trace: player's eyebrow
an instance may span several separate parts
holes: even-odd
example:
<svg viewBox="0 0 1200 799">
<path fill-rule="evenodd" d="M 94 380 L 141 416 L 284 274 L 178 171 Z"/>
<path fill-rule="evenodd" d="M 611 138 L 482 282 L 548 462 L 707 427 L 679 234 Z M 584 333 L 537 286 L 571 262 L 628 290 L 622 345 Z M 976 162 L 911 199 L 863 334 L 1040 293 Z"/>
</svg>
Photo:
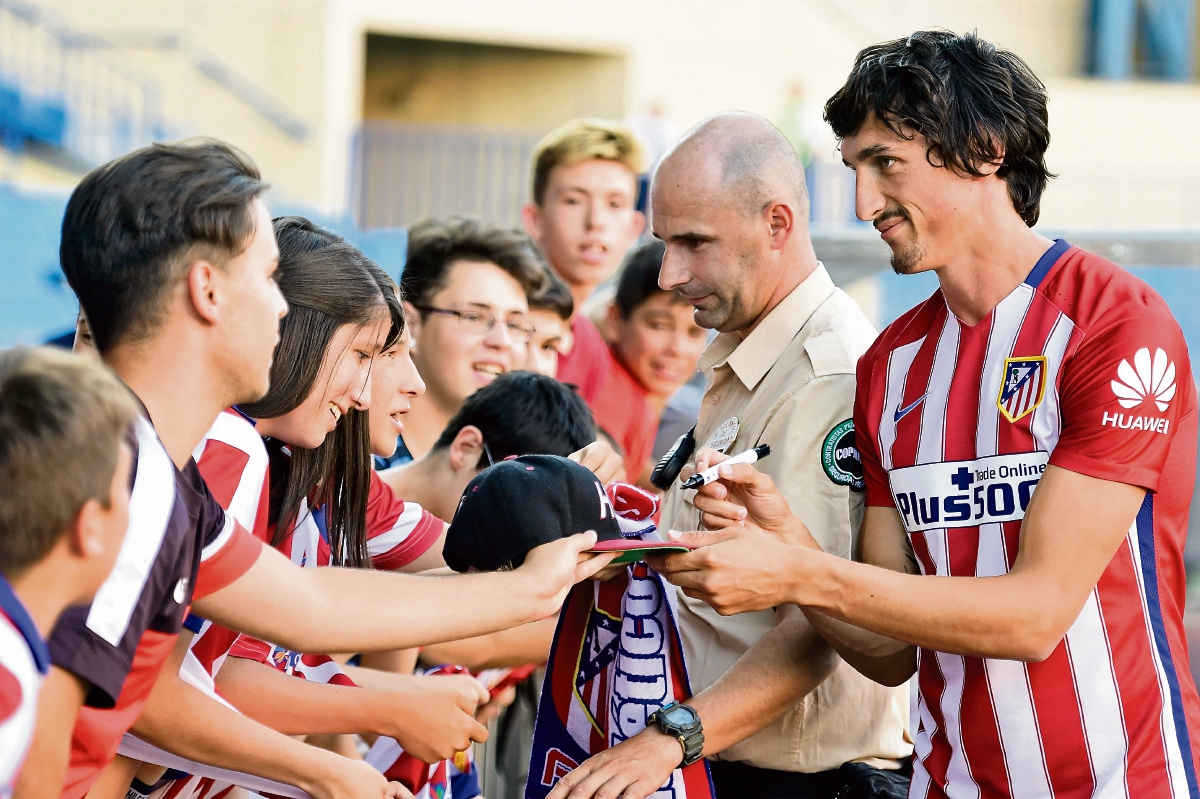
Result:
<svg viewBox="0 0 1200 799">
<path fill-rule="evenodd" d="M 861 161 L 880 155 L 892 153 L 889 145 L 882 143 L 877 144 L 871 145 L 859 150 L 856 156 L 856 160 Z M 852 166 L 844 157 L 842 162 L 847 166 Z"/>
</svg>

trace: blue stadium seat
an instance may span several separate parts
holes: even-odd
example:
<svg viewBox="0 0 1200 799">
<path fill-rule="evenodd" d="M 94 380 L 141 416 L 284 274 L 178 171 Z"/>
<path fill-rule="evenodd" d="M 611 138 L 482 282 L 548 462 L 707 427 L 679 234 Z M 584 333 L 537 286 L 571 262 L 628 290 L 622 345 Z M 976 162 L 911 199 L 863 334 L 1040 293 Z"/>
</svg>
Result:
<svg viewBox="0 0 1200 799">
<path fill-rule="evenodd" d="M 5 142 L 11 146 L 19 145 L 21 137 L 21 95 L 19 89 L 14 85 L 0 79 L 0 130 L 3 134 Z"/>
<path fill-rule="evenodd" d="M 25 94 L 21 99 L 20 116 L 21 130 L 25 137 L 57 147 L 63 146 L 67 114 L 66 107 L 61 101 L 51 98 L 33 98 Z"/>
<path fill-rule="evenodd" d="M 60 336 L 73 328 L 78 304 L 58 267 L 58 252 L 62 218 L 68 194 L 31 192 L 0 182 L 0 285 L 0 348 L 19 343 L 36 344 Z M 303 215 L 345 236 L 393 275 L 398 275 L 403 265 L 406 247 L 406 232 L 402 230 L 377 230 L 366 232 L 357 229 L 349 217 L 324 216 L 302 206 L 281 204 L 270 206 L 274 215 L 293 213 Z"/>
<path fill-rule="evenodd" d="M 58 247 L 62 215 L 67 195 L 25 192 L 0 183 L 0 242 L 4 243 L 0 255 L 0 286 L 5 287 L 0 299 L 0 346 L 22 343 L 37 343 L 72 326 L 77 308 L 73 293 L 65 283 L 58 267 Z"/>
</svg>

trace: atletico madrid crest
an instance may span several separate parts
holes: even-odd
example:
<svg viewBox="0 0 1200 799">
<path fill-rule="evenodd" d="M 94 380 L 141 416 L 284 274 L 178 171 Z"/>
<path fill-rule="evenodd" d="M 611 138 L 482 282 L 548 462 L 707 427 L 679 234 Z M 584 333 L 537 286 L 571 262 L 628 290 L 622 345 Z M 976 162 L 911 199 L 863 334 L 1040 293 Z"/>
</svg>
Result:
<svg viewBox="0 0 1200 799">
<path fill-rule="evenodd" d="M 1046 356 L 1026 356 L 1017 358 L 1006 358 L 1004 365 L 1004 375 L 997 401 L 998 410 L 1011 422 L 1016 422 L 1032 412 L 1044 400 L 1046 376 Z"/>
</svg>

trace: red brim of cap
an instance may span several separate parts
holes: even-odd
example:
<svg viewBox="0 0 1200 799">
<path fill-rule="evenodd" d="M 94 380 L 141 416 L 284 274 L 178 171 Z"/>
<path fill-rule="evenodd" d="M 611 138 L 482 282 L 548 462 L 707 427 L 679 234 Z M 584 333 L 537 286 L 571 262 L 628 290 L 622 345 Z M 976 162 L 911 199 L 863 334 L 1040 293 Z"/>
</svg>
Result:
<svg viewBox="0 0 1200 799">
<path fill-rule="evenodd" d="M 689 551 L 690 547 L 679 543 L 671 542 L 640 541 L 635 539 L 607 540 L 598 542 L 589 552 L 597 554 L 612 553 L 618 553 L 616 558 L 612 560 L 610 565 L 621 565 L 638 562 L 650 555 L 663 555 L 683 553 Z"/>
<path fill-rule="evenodd" d="M 686 552 L 693 548 L 677 542 L 645 541 L 634 539 L 612 539 L 597 542 L 588 552 L 595 553 L 621 552 L 635 550 L 665 550 L 664 554 L 671 552 Z"/>
</svg>

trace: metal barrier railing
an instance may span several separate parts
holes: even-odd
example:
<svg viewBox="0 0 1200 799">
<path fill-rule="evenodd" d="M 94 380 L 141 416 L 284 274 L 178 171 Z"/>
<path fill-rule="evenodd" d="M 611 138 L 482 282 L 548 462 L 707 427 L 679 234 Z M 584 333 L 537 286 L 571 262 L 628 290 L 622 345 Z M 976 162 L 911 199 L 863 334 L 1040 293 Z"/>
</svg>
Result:
<svg viewBox="0 0 1200 799">
<path fill-rule="evenodd" d="M 160 86 L 150 77 L 140 74 L 114 57 L 111 46 L 96 37 L 74 31 L 35 5 L 11 0 L 0 0 L 0 81 L 12 87 L 21 97 L 64 112 L 65 124 L 60 141 L 53 141 L 85 165 L 99 164 L 163 136 Z"/>
<path fill-rule="evenodd" d="M 403 227 L 430 216 L 469 215 L 508 225 L 519 226 L 521 205 L 528 199 L 531 156 L 541 134 L 524 132 L 368 122 L 355 134 L 351 149 L 351 204 L 357 224 L 362 228 Z"/>
<path fill-rule="evenodd" d="M 538 133 L 387 122 L 368 122 L 356 133 L 352 141 L 350 202 L 357 224 L 364 229 L 407 226 L 423 218 L 453 215 L 471 215 L 506 225 L 519 225 L 521 204 L 528 200 L 532 151 L 540 137 Z M 813 224 L 834 227 L 854 224 L 854 174 L 840 163 L 814 162 L 807 170 Z"/>
</svg>

